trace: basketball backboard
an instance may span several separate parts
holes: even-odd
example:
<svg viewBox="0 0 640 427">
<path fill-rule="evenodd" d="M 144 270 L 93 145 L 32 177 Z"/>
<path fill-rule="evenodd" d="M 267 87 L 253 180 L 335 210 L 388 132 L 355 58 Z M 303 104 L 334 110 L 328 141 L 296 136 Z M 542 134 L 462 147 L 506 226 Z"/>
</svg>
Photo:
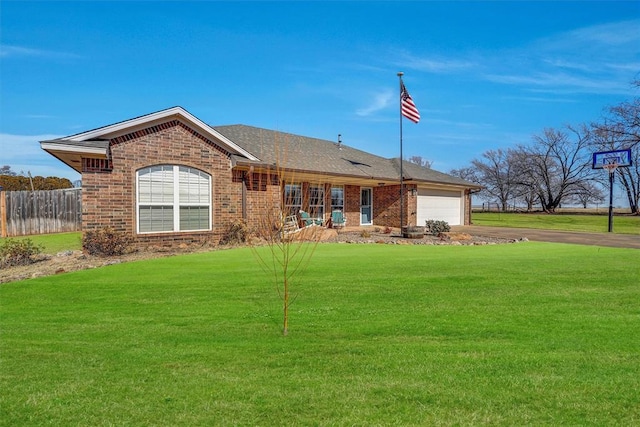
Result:
<svg viewBox="0 0 640 427">
<path fill-rule="evenodd" d="M 593 153 L 593 160 L 592 169 L 602 169 L 606 167 L 605 165 L 615 164 L 619 167 L 624 167 L 631 166 L 632 162 L 631 157 L 631 149 L 626 149 L 622 150 L 618 150 Z"/>
</svg>

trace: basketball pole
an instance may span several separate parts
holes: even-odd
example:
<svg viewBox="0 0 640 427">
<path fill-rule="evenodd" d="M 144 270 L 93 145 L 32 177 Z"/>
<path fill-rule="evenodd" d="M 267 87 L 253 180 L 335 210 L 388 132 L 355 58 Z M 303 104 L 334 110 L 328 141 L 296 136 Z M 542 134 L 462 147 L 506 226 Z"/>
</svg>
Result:
<svg viewBox="0 0 640 427">
<path fill-rule="evenodd" d="M 609 173 L 609 200 L 608 223 L 608 231 L 610 234 L 613 230 L 613 191 L 615 171 L 614 167 Z"/>
</svg>

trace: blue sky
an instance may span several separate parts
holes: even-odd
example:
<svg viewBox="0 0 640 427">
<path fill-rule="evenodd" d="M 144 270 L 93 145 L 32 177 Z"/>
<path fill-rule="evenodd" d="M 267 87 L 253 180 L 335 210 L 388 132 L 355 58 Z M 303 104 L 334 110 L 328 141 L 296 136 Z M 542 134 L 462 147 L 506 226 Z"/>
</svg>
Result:
<svg viewBox="0 0 640 427">
<path fill-rule="evenodd" d="M 88 2 L 2 2 L 0 9 L 0 165 L 10 165 L 14 171 L 79 179 L 78 174 L 40 149 L 39 140 L 69 135 L 179 105 L 210 125 L 245 124 L 335 141 L 342 133 L 342 143 L 386 157 L 399 156 L 398 70 L 405 72 L 404 81 L 423 117 L 419 124 L 403 121 L 404 158 L 417 155 L 434 162 L 433 167 L 444 172 L 467 165 L 485 151 L 527 143 L 545 128 L 599 121 L 607 107 L 640 95 L 630 82 L 640 77 L 640 2 L 595 1 L 477 2 L 154 2 Z"/>
</svg>

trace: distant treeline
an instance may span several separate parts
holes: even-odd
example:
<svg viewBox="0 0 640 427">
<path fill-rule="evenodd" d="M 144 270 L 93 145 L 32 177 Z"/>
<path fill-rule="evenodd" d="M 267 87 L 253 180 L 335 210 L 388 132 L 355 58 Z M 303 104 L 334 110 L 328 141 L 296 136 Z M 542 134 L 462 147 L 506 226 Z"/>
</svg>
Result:
<svg viewBox="0 0 640 427">
<path fill-rule="evenodd" d="M 49 190 L 73 188 L 72 182 L 66 178 L 37 176 L 33 177 L 13 175 L 0 175 L 0 185 L 3 191 L 26 191 Z"/>
</svg>

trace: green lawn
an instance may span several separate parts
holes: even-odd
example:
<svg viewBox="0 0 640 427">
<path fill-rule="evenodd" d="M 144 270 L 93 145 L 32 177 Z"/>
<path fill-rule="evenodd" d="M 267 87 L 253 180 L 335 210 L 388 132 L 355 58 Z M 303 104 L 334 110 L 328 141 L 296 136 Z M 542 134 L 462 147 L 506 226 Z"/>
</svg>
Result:
<svg viewBox="0 0 640 427">
<path fill-rule="evenodd" d="M 36 245 L 43 247 L 43 253 L 52 254 L 67 250 L 82 250 L 82 236 L 80 232 L 71 232 L 69 233 L 62 233 L 26 236 L 12 238 L 15 239 L 29 239 Z M 0 244 L 6 239 L 0 238 Z"/>
<path fill-rule="evenodd" d="M 137 262 L 1 285 L 0 426 L 228 425 L 399 426 L 450 425 L 636 425 L 640 424 L 640 256 L 638 250 L 527 242 L 492 246 L 424 246 L 321 244 L 302 278 L 292 310 L 289 337 L 281 336 L 279 303 L 275 291 L 247 248 Z"/>
<path fill-rule="evenodd" d="M 472 212 L 472 220 L 474 225 L 504 227 L 530 228 L 541 229 L 574 231 L 595 232 L 608 232 L 608 215 L 584 215 L 562 214 L 530 213 L 509 213 L 487 212 Z M 636 234 L 640 235 L 640 216 L 621 215 L 613 217 L 613 233 L 628 234 Z"/>
</svg>

